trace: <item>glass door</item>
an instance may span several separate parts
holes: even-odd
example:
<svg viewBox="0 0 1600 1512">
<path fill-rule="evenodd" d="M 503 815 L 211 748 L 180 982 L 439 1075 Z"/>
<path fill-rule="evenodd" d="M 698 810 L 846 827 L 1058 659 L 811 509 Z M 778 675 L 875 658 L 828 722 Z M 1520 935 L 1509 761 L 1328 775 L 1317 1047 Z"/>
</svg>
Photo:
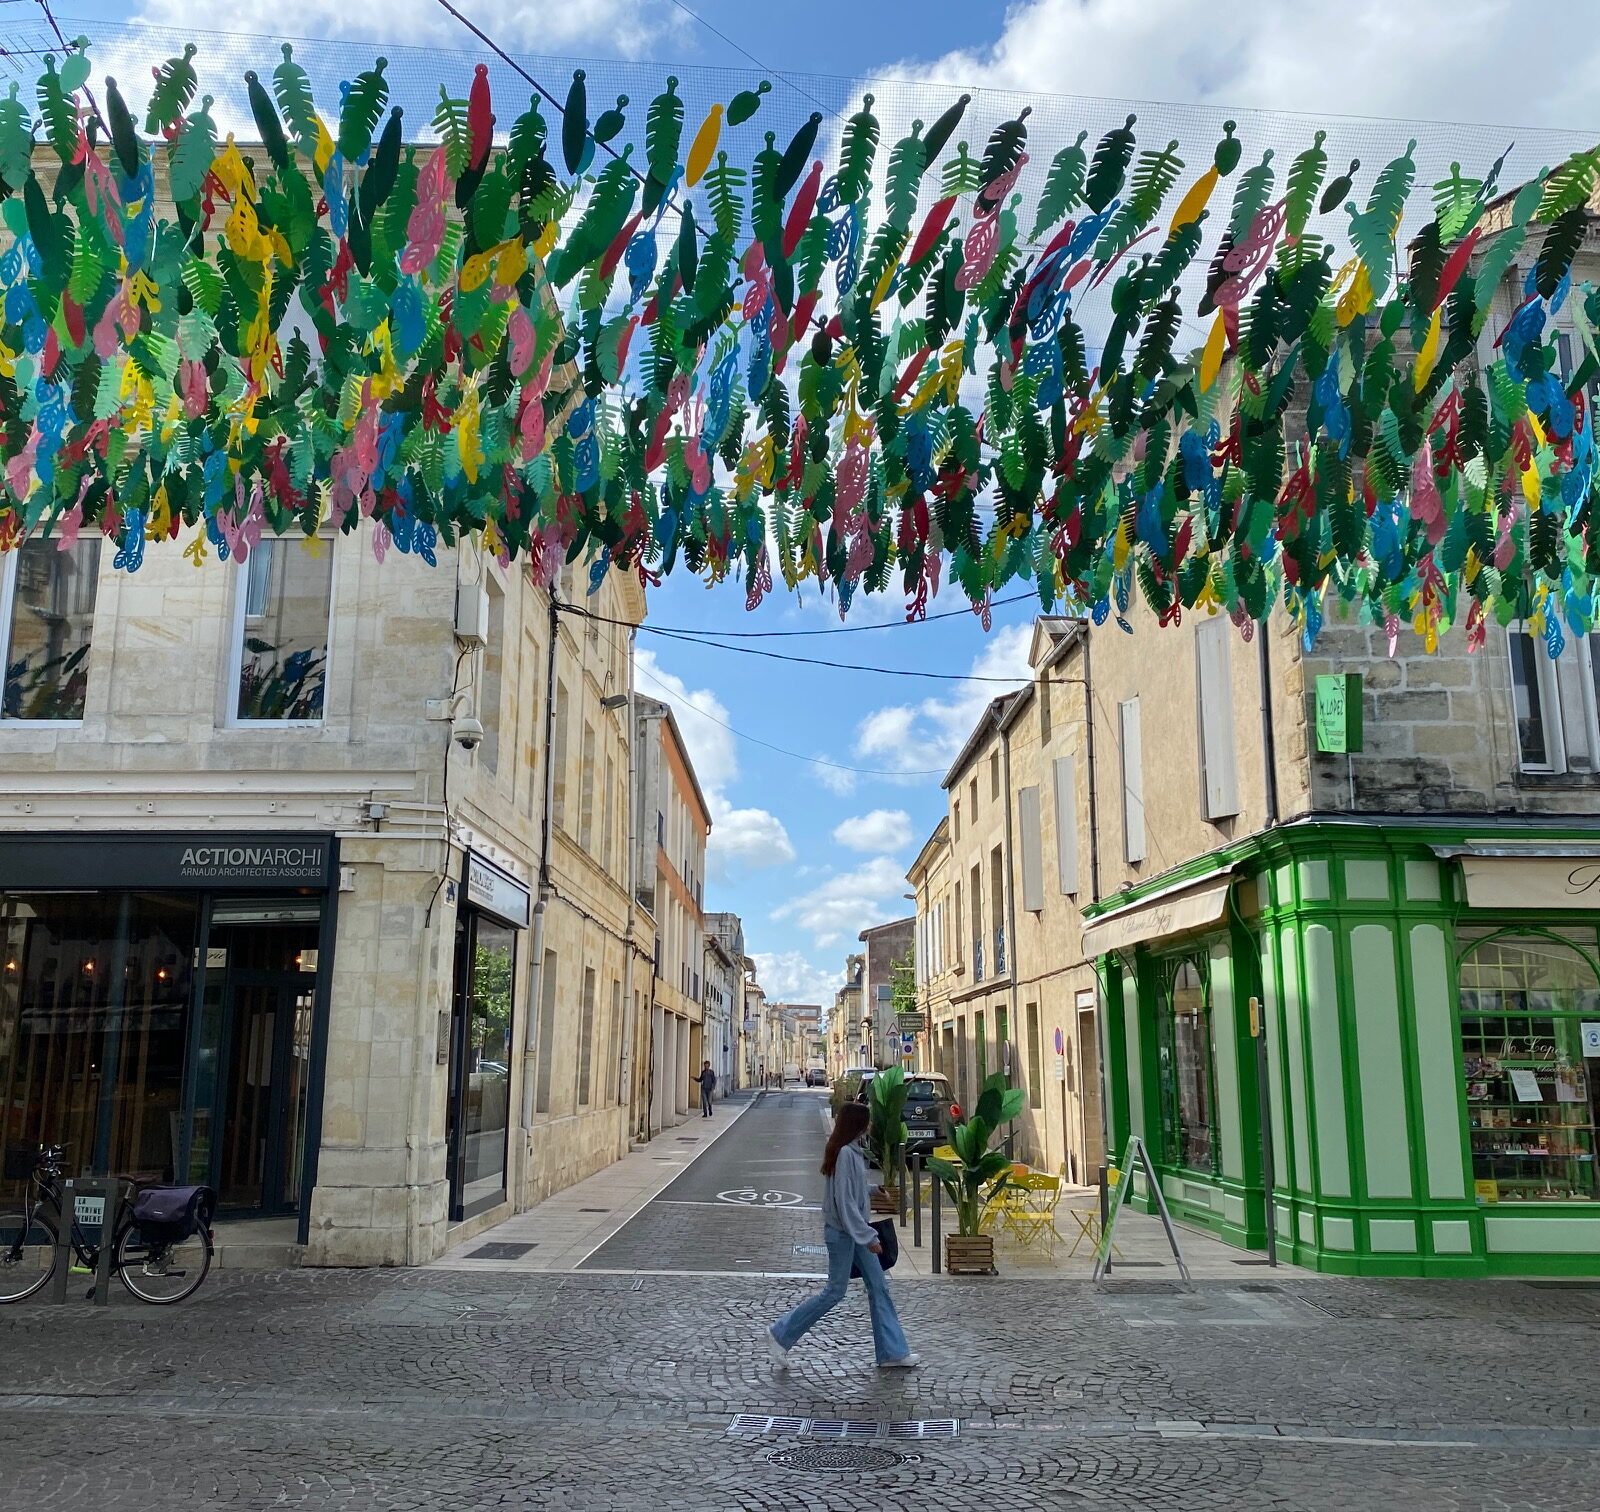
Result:
<svg viewBox="0 0 1600 1512">
<path fill-rule="evenodd" d="M 215 1182 L 222 1207 L 280 1213 L 293 1210 L 299 1203 L 309 1089 L 309 1059 L 315 979 L 313 975 L 240 971 L 229 976 L 226 1069 Z"/>
<path fill-rule="evenodd" d="M 462 916 L 457 935 L 457 966 L 450 1054 L 450 1102 L 448 1124 L 451 1159 L 450 1208 L 452 1221 L 460 1221 L 505 1200 L 514 996 L 516 930 L 485 915 L 470 912 Z"/>
</svg>

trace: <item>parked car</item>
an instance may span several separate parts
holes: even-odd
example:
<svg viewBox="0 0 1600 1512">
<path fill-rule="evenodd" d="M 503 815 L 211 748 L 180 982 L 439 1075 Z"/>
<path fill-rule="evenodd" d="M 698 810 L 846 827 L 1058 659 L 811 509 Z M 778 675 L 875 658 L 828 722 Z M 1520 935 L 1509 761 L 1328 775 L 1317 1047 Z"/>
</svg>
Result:
<svg viewBox="0 0 1600 1512">
<path fill-rule="evenodd" d="M 906 1147 L 907 1154 L 927 1154 L 948 1140 L 950 1124 L 961 1119 L 961 1110 L 954 1100 L 953 1091 L 946 1077 L 937 1073 L 908 1075 L 904 1118 L 909 1132 Z"/>
<path fill-rule="evenodd" d="M 828 1084 L 825 1070 L 818 1068 L 812 1068 L 807 1071 L 805 1080 L 808 1087 L 824 1087 Z"/>
</svg>

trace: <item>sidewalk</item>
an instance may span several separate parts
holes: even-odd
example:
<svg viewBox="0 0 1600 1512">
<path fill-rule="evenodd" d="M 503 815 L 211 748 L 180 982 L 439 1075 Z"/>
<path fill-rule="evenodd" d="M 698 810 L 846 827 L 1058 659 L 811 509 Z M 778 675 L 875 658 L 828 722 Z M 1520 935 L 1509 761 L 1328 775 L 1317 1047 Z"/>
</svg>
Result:
<svg viewBox="0 0 1600 1512">
<path fill-rule="evenodd" d="M 447 1252 L 428 1268 L 465 1271 L 572 1272 L 683 1172 L 694 1159 L 722 1138 L 755 1103 L 759 1093 L 741 1092 L 717 1102 L 713 1119 L 690 1118 L 668 1129 L 608 1167 Z"/>
<path fill-rule="evenodd" d="M 1024 1247 L 1004 1231 L 996 1237 L 995 1264 L 1000 1275 L 1013 1279 L 1092 1280 L 1095 1250 L 1090 1239 L 1083 1237 L 1074 1254 L 1069 1255 L 1080 1229 L 1067 1210 L 1067 1197 L 1056 1214 L 1056 1226 L 1064 1241 L 1055 1246 L 1053 1255 L 1037 1245 Z M 1159 1218 L 1129 1208 L 1117 1218 L 1111 1279 L 1179 1279 L 1180 1274 Z M 1239 1281 L 1267 1268 L 1264 1255 L 1227 1245 L 1208 1233 L 1176 1224 L 1178 1243 L 1192 1279 Z M 911 1217 L 900 1231 L 900 1257 L 893 1273 L 896 1280 L 932 1277 L 931 1214 L 924 1206 L 922 1248 L 914 1246 Z M 953 1232 L 949 1205 L 943 1204 L 942 1217 L 945 1236 Z"/>
</svg>

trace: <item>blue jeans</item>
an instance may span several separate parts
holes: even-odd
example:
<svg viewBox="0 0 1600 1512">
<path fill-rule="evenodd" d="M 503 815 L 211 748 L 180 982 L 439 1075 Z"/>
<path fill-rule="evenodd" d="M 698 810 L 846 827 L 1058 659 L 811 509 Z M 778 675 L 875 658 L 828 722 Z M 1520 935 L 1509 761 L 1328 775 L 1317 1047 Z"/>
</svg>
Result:
<svg viewBox="0 0 1600 1512">
<path fill-rule="evenodd" d="M 845 1297 L 853 1263 L 860 1270 L 867 1292 L 877 1363 L 905 1358 L 910 1352 L 878 1256 L 840 1230 L 825 1225 L 824 1234 L 829 1259 L 828 1278 L 822 1290 L 805 1301 L 771 1327 L 772 1335 L 785 1350 L 791 1347 Z"/>
</svg>

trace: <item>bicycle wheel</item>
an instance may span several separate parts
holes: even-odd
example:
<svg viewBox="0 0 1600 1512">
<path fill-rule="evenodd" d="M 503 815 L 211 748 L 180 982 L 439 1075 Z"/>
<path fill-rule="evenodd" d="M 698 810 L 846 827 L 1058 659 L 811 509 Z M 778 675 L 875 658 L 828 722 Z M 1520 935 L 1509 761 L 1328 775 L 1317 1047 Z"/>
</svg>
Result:
<svg viewBox="0 0 1600 1512">
<path fill-rule="evenodd" d="M 36 1293 L 48 1283 L 54 1271 L 57 1233 L 53 1225 L 33 1209 L 9 1209 L 0 1213 L 0 1304 L 18 1302 Z"/>
<path fill-rule="evenodd" d="M 148 1242 L 136 1225 L 131 1224 L 123 1229 L 117 1241 L 114 1262 L 125 1286 L 139 1300 L 156 1305 L 163 1305 L 182 1301 L 194 1293 L 206 1278 L 213 1256 L 213 1246 L 209 1235 L 203 1228 L 174 1243 Z"/>
</svg>

